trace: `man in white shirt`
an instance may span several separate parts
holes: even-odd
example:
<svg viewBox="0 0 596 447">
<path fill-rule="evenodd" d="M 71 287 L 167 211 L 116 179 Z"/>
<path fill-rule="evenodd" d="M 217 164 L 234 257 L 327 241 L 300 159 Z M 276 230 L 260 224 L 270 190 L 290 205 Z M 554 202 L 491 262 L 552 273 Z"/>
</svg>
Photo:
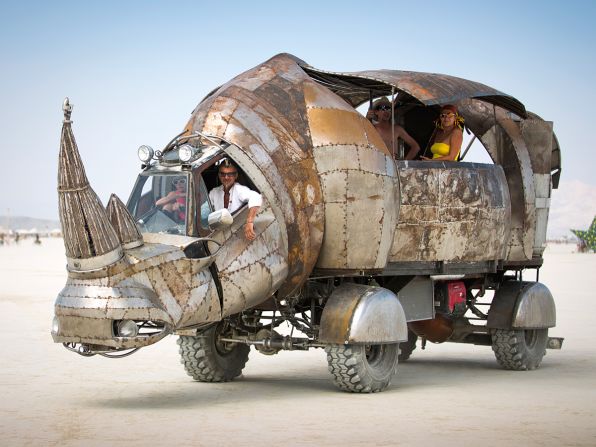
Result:
<svg viewBox="0 0 596 447">
<path fill-rule="evenodd" d="M 246 203 L 248 203 L 248 215 L 244 230 L 245 237 L 249 240 L 253 240 L 257 237 L 254 231 L 254 219 L 262 203 L 262 198 L 260 194 L 236 182 L 238 174 L 236 167 L 231 163 L 229 159 L 225 159 L 219 166 L 218 175 L 221 182 L 221 185 L 212 189 L 209 193 L 209 197 L 213 205 L 215 210 L 227 208 L 232 214 Z"/>
</svg>

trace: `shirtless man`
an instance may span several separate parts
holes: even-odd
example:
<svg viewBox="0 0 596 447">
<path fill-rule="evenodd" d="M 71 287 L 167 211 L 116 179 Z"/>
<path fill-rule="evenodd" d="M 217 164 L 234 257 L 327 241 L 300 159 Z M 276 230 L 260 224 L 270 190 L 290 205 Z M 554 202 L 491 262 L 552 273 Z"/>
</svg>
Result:
<svg viewBox="0 0 596 447">
<path fill-rule="evenodd" d="M 398 138 L 401 138 L 410 148 L 405 157 L 406 160 L 413 160 L 419 152 L 420 147 L 416 141 L 406 132 L 404 128 L 396 124 L 392 133 L 391 118 L 391 102 L 385 97 L 377 99 L 374 103 L 372 107 L 367 113 L 366 118 L 371 121 L 390 151 L 392 150 L 392 136 L 395 135 L 395 145 L 396 151 L 398 146 Z"/>
</svg>

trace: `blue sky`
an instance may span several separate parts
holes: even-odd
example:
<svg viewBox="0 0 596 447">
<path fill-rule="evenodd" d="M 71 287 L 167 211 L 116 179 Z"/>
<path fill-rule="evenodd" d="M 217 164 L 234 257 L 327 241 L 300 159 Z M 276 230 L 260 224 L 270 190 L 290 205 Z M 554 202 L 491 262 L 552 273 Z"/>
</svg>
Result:
<svg viewBox="0 0 596 447">
<path fill-rule="evenodd" d="M 5 169 L 0 179 L 0 214 L 57 218 L 56 172 L 63 98 L 68 95 L 74 105 L 74 131 L 92 185 L 104 202 L 113 191 L 126 201 L 139 167 L 135 150 L 141 143 L 160 148 L 182 129 L 195 105 L 213 88 L 280 52 L 290 52 L 318 68 L 342 71 L 387 68 L 445 73 L 482 82 L 518 98 L 531 110 L 554 123 L 563 154 L 563 181 L 572 181 L 596 190 L 589 136 L 594 125 L 592 115 L 596 102 L 596 1 L 553 1 L 529 2 L 425 1 L 422 7 L 409 2 L 300 1 L 270 7 L 268 2 L 208 2 L 173 1 L 31 2 L 0 2 L 0 137 Z"/>
</svg>

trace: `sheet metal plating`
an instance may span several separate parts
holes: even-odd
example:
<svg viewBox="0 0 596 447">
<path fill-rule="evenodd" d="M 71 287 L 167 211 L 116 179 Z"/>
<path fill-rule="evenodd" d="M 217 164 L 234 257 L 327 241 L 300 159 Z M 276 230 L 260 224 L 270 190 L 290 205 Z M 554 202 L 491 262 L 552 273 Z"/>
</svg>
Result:
<svg viewBox="0 0 596 447">
<path fill-rule="evenodd" d="M 231 80 L 208 95 L 195 109 L 183 132 L 173 143 L 195 138 L 194 132 L 210 136 L 213 146 L 196 155 L 183 168 L 189 171 L 225 153 L 237 163 L 265 198 L 253 225 L 258 238 L 247 244 L 242 231 L 248 210 L 237 213 L 231 226 L 215 230 L 206 243 L 212 254 L 199 259 L 187 259 L 183 249 L 199 239 L 182 236 L 146 235 L 142 239 L 131 214 L 115 195 L 109 201 L 107 214 L 88 182 L 70 125 L 71 106 L 66 106 L 60 149 L 58 184 L 60 214 L 69 269 L 68 282 L 55 303 L 60 328 L 53 335 L 56 341 L 78 342 L 120 349 L 147 345 L 173 331 L 206 324 L 257 306 L 275 294 L 280 299 L 297 294 L 315 268 L 320 271 L 375 273 L 389 264 L 404 265 L 408 263 L 525 261 L 541 257 L 541 243 L 546 222 L 550 191 L 548 179 L 553 167 L 560 170 L 560 153 L 550 126 L 534 114 L 528 115 L 520 101 L 482 84 L 442 75 L 389 71 L 334 73 L 317 70 L 291 55 L 281 54 Z M 452 164 L 437 162 L 396 162 L 375 129 L 353 106 L 396 88 L 406 101 L 426 105 L 457 101 L 467 124 L 487 148 L 496 165 Z M 392 320 L 404 323 L 383 329 L 368 327 L 364 315 L 379 315 L 395 295 L 377 291 L 368 298 L 371 287 L 360 286 L 369 292 L 346 288 L 358 300 L 346 300 L 335 316 L 328 302 L 325 328 L 340 323 L 341 342 L 392 342 L 404 339 L 405 318 L 398 300 Z M 111 323 L 119 318 L 158 322 L 164 330 L 156 335 L 126 339 L 114 336 Z M 142 175 L 184 170 L 178 160 L 153 160 Z M 218 278 L 212 278 L 211 262 L 217 266 Z M 197 212 L 191 199 L 188 213 Z M 193 176 L 189 174 L 189 186 L 193 188 Z"/>
</svg>

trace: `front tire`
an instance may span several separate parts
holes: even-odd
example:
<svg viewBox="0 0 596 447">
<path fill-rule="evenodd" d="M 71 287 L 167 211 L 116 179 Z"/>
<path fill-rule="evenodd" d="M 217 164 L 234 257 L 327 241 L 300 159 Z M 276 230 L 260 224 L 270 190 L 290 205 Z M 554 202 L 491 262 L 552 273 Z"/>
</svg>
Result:
<svg viewBox="0 0 596 447">
<path fill-rule="evenodd" d="M 188 375 L 199 382 L 227 382 L 241 375 L 243 369 L 248 359 L 250 348 L 243 344 L 218 342 L 218 338 L 225 324 L 220 323 L 203 331 L 196 336 L 180 336 L 177 342 L 182 363 Z"/>
<path fill-rule="evenodd" d="M 398 363 L 398 343 L 393 344 L 359 345 L 328 345 L 325 349 L 327 354 L 328 368 L 332 375 L 335 385 L 340 389 L 347 392 L 367 393 L 378 392 L 387 388 L 391 381 L 391 377 L 395 374 Z"/>
<path fill-rule="evenodd" d="M 548 341 L 548 329 L 533 329 L 511 330 L 496 329 L 491 333 L 492 343 L 492 348 L 498 363 L 505 369 L 521 371 L 522 370 L 532 370 L 538 368 L 545 354 Z"/>
</svg>

